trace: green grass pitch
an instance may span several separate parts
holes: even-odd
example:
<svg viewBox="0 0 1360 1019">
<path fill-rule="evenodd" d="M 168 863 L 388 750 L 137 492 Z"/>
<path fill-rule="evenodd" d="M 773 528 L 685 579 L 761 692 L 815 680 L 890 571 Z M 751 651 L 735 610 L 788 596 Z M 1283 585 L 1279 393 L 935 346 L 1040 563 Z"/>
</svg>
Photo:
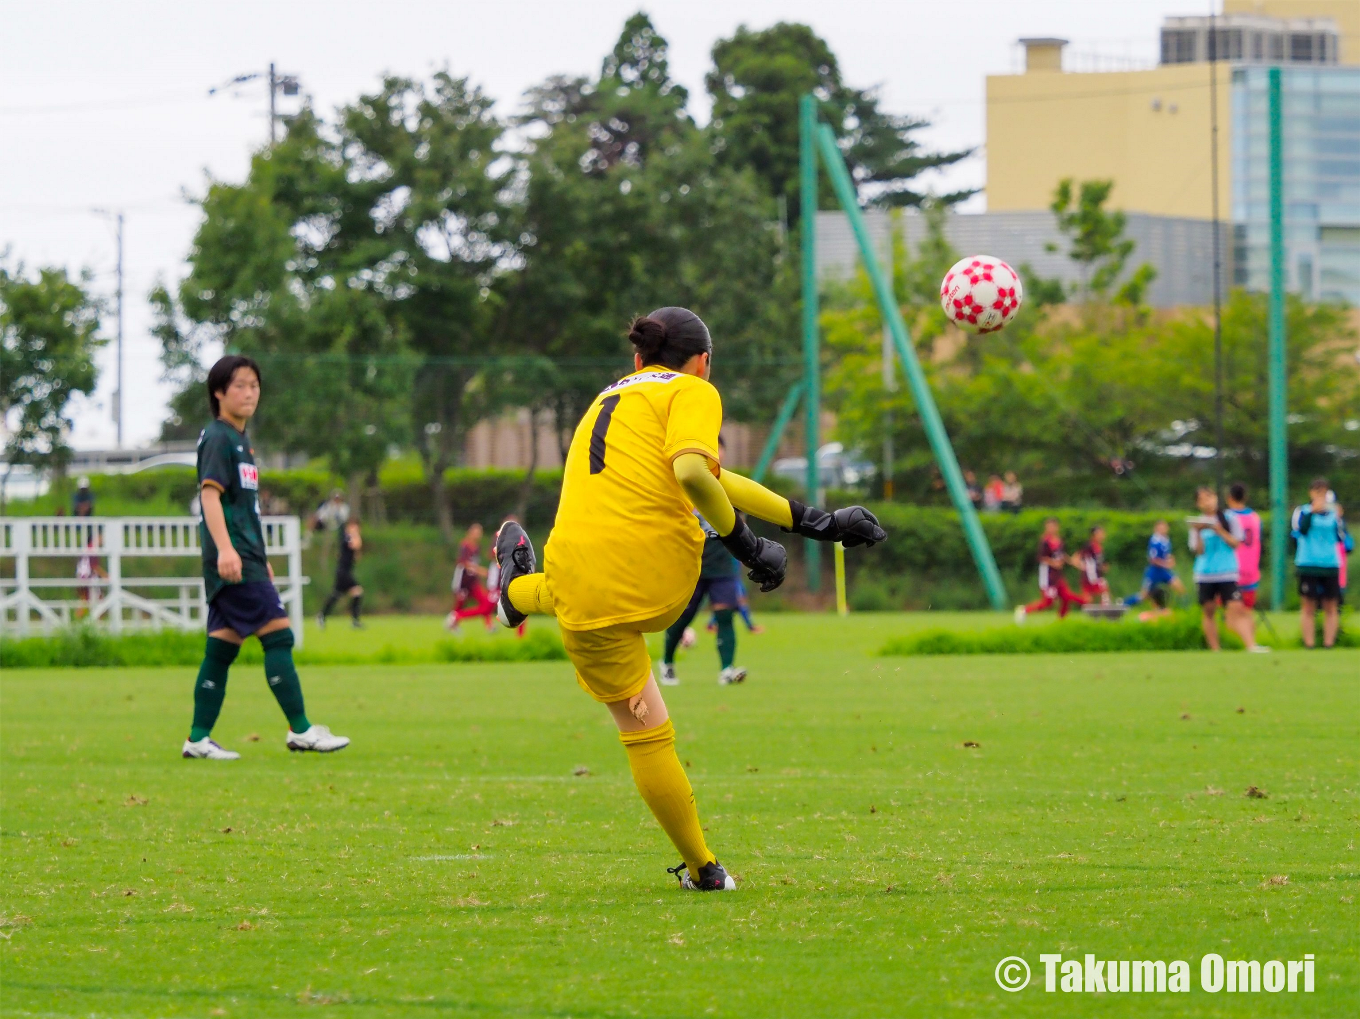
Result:
<svg viewBox="0 0 1360 1019">
<path fill-rule="evenodd" d="M 666 693 L 712 846 L 742 884 L 734 895 L 683 894 L 663 869 L 678 859 L 633 789 L 624 754 L 604 710 L 578 689 L 565 663 L 306 668 L 302 676 L 311 715 L 355 740 L 335 756 L 288 755 L 281 719 L 256 667 L 235 668 L 218 737 L 245 756 L 231 765 L 178 759 L 190 715 L 190 670 L 9 671 L 0 681 L 3 799 L 0 871 L 0 1012 L 7 1016 L 276 1016 L 316 1012 L 350 1016 L 812 1016 L 1067 1015 L 1339 1016 L 1360 1014 L 1360 806 L 1360 651 L 1211 656 L 1205 653 L 890 659 L 870 653 L 920 618 L 769 615 L 766 635 L 740 637 L 748 684 L 719 689 L 710 637 L 681 661 L 682 686 Z M 1192 992 L 1172 995 L 1044 994 L 1038 955 L 1191 961 Z M 1213 995 L 1199 989 L 1199 958 L 1208 951 L 1249 960 L 1317 958 L 1314 994 Z M 1016 995 L 999 990 L 993 968 L 1009 954 L 1028 959 L 1036 980 Z M 367 639 L 426 631 L 438 621 L 375 621 Z"/>
</svg>

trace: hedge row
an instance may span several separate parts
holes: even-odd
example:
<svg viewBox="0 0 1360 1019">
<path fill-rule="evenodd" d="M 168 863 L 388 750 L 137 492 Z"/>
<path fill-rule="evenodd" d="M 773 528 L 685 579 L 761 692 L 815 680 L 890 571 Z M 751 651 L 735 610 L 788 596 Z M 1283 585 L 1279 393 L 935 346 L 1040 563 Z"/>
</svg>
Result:
<svg viewBox="0 0 1360 1019">
<path fill-rule="evenodd" d="M 1017 514 L 984 514 L 981 519 L 1001 569 L 1029 570 L 1044 517 L 1058 516 L 1071 549 L 1086 539 L 1090 526 L 1099 523 L 1107 527 L 1107 558 L 1141 562 L 1153 522 L 1163 515 L 1169 519 L 1177 549 L 1184 551 L 1186 535 L 1183 518 L 1196 512 L 1188 502 L 1182 509 L 1157 512 L 1091 508 L 1031 509 Z M 910 535 L 911 541 L 892 541 L 881 551 L 891 559 L 891 569 L 936 570 L 943 564 L 972 561 L 952 507 L 876 502 L 871 505 L 891 533 Z M 195 473 L 189 468 L 163 468 L 132 475 L 96 475 L 91 479 L 99 513 L 106 515 L 125 512 L 185 513 L 195 493 Z M 524 480 L 523 471 L 451 469 L 444 474 L 448 501 L 458 525 L 476 521 L 493 527 L 520 501 Z M 430 488 L 415 466 L 396 461 L 381 475 L 379 490 L 389 523 L 434 524 L 437 520 Z M 343 487 L 340 479 L 320 469 L 262 472 L 262 492 L 288 503 L 290 512 L 306 516 L 336 487 Z M 561 483 L 561 471 L 538 471 L 529 489 L 526 517 L 532 527 L 549 527 L 555 514 Z M 59 490 L 32 502 L 11 501 L 5 511 L 11 515 L 47 514 L 69 503 L 70 479 Z M 831 493 L 827 501 L 840 506 L 856 498 L 848 493 Z"/>
<path fill-rule="evenodd" d="M 73 627 L 48 637 L 0 638 L 0 668 L 107 667 L 195 667 L 203 660 L 204 638 L 200 632 L 164 631 L 111 636 L 88 627 Z M 479 662 L 563 660 L 567 657 L 559 636 L 548 629 L 536 629 L 526 634 L 524 638 L 470 636 L 439 641 L 429 648 L 414 649 L 387 644 L 370 654 L 300 650 L 296 654 L 297 663 L 303 665 L 421 664 L 445 662 Z M 243 664 L 263 665 L 263 653 L 257 641 L 246 641 L 237 660 Z"/>
<path fill-rule="evenodd" d="M 1206 647 L 1197 612 L 1180 612 L 1171 617 L 1147 623 L 1098 621 L 1075 619 L 1046 625 L 1027 627 L 1012 626 L 968 631 L 934 628 L 891 639 L 882 646 L 878 654 L 886 656 L 1028 653 L 1062 653 L 1140 651 L 1199 650 Z M 1243 644 L 1235 634 L 1226 634 L 1223 643 L 1226 648 L 1241 649 Z"/>
<path fill-rule="evenodd" d="M 93 475 L 90 480 L 100 515 L 186 515 L 196 490 L 196 473 L 187 467 L 165 467 L 131 475 Z M 445 473 L 446 496 L 455 524 L 461 528 L 475 520 L 492 529 L 519 503 L 525 476 L 523 471 L 451 469 Z M 395 523 L 435 524 L 437 516 L 430 486 L 416 471 L 399 464 L 384 472 L 378 489 L 387 521 Z M 287 502 L 289 512 L 306 518 L 334 489 L 344 487 L 341 479 L 323 470 L 262 471 L 261 495 Z M 538 471 L 530 488 L 525 517 L 531 527 L 549 527 L 556 513 L 561 481 L 561 471 Z M 48 515 L 63 507 L 68 513 L 73 485 L 69 478 L 46 496 L 30 501 L 11 500 L 4 511 L 9 515 Z"/>
<path fill-rule="evenodd" d="M 927 629 L 887 640 L 878 653 L 883 656 L 1054 653 L 1197 650 L 1206 649 L 1198 611 L 1185 611 L 1144 624 L 1130 618 L 1120 622 L 1098 621 L 1080 618 L 1039 626 L 1011 626 L 977 630 Z M 1293 632 L 1283 635 L 1258 631 L 1257 642 L 1277 649 L 1302 648 L 1301 639 Z M 1360 647 L 1360 636 L 1343 629 L 1337 640 L 1338 647 Z M 1220 629 L 1224 649 L 1241 650 L 1244 646 L 1236 634 Z"/>
<path fill-rule="evenodd" d="M 1174 550 L 1179 561 L 1188 564 L 1187 529 L 1182 521 L 1194 511 L 1130 511 L 1082 509 L 1033 509 L 1014 514 L 984 514 L 979 517 L 1002 575 L 1033 579 L 1037 547 L 1046 517 L 1057 517 L 1068 552 L 1074 552 L 1087 540 L 1091 527 L 1099 525 L 1106 529 L 1105 556 L 1110 563 L 1141 569 L 1146 560 L 1147 543 L 1157 520 L 1166 519 L 1170 524 Z M 918 574 L 973 572 L 972 558 L 958 516 L 952 509 L 908 506 L 892 503 L 875 503 L 870 506 L 890 535 L 890 541 L 855 559 L 866 569 Z"/>
</svg>

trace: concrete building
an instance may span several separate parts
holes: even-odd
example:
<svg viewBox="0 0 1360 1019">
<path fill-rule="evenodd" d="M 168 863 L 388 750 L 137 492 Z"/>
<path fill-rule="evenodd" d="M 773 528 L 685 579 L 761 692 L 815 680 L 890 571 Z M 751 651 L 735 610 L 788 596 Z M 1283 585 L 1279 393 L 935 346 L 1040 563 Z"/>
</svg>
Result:
<svg viewBox="0 0 1360 1019">
<path fill-rule="evenodd" d="M 1153 308 L 1212 303 L 1212 221 L 1128 213 L 1126 235 L 1137 243 L 1126 269 L 1126 277 L 1144 262 L 1150 262 L 1158 271 L 1146 299 Z M 944 228 L 949 242 L 960 253 L 984 253 L 998 256 L 1018 268 L 1027 264 L 1032 273 L 1073 285 L 1081 282 L 1079 267 L 1066 255 L 1070 241 L 1058 232 L 1053 214 L 1048 209 L 947 215 Z M 858 250 L 844 214 L 836 210 L 817 213 L 817 260 L 819 275 L 825 278 L 849 278 L 856 270 Z M 884 210 L 871 209 L 865 212 L 866 225 L 881 259 L 888 258 L 893 217 Z M 913 252 L 927 231 L 924 219 L 916 210 L 903 210 L 895 218 L 896 230 L 908 250 Z M 1230 279 L 1231 224 L 1219 225 L 1226 279 Z"/>
<path fill-rule="evenodd" d="M 1217 95 L 1219 215 L 1232 224 L 1233 242 L 1226 256 L 1225 282 L 1263 290 L 1268 279 L 1267 67 L 1283 67 L 1287 286 L 1306 297 L 1360 303 L 1360 3 L 1355 0 L 1227 0 L 1211 36 L 1208 17 L 1168 18 L 1161 33 L 1161 64 L 1145 70 L 1107 73 L 1063 73 L 1063 39 L 1026 39 L 1026 73 L 987 78 L 988 214 L 1045 211 L 1061 178 L 1114 180 L 1113 206 L 1138 215 L 1182 221 L 1208 221 L 1213 213 L 1210 102 Z M 1134 256 L 1155 262 L 1142 247 Z M 1208 57 L 1216 56 L 1212 82 Z"/>
</svg>

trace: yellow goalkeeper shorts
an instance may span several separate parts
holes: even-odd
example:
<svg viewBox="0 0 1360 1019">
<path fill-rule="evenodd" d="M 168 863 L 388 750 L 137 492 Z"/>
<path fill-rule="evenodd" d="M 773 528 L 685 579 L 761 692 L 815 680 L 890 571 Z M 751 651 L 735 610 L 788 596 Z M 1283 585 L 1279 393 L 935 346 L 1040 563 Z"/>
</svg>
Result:
<svg viewBox="0 0 1360 1019">
<path fill-rule="evenodd" d="M 595 629 L 577 631 L 561 628 L 561 637 L 568 656 L 575 668 L 578 684 L 597 701 L 608 703 L 630 699 L 642 691 L 651 675 L 651 663 L 644 634 L 665 630 L 677 619 L 688 603 L 687 599 L 658 617 Z"/>
</svg>

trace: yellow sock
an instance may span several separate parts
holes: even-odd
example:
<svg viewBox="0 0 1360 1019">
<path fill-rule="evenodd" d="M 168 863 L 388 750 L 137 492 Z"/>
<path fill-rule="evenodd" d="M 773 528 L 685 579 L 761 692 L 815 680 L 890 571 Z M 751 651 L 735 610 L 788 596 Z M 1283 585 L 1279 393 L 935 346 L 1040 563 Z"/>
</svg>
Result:
<svg viewBox="0 0 1360 1019">
<path fill-rule="evenodd" d="M 692 878 L 697 880 L 700 867 L 715 860 L 705 842 L 691 786 L 675 751 L 674 727 L 669 718 L 664 724 L 647 730 L 620 733 L 638 790 L 656 818 L 682 856 Z"/>
<path fill-rule="evenodd" d="M 555 615 L 555 602 L 543 573 L 536 573 L 515 578 L 508 587 L 508 595 L 512 605 L 519 611 L 526 614 Z"/>
</svg>

